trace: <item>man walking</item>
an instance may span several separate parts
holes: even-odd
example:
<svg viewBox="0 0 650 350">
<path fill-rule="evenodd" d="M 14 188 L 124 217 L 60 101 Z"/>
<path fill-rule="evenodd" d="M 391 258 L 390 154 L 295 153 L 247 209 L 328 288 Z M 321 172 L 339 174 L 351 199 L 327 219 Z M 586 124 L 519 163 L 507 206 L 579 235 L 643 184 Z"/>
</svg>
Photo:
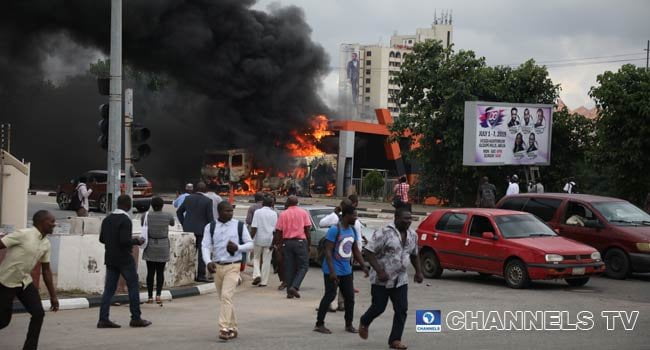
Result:
<svg viewBox="0 0 650 350">
<path fill-rule="evenodd" d="M 400 207 L 406 207 L 410 212 L 411 206 L 409 202 L 409 197 L 410 185 L 408 184 L 406 176 L 402 176 L 399 180 L 399 183 L 394 186 L 394 197 L 393 204 L 396 209 Z"/>
<path fill-rule="evenodd" d="M 512 195 L 519 194 L 520 190 L 518 181 L 520 180 L 516 174 L 510 178 L 510 182 L 506 193 L 507 196 Z"/>
<path fill-rule="evenodd" d="M 240 278 L 240 265 L 242 258 L 242 253 L 253 249 L 253 242 L 248 231 L 243 223 L 233 219 L 233 208 L 230 203 L 223 201 L 218 205 L 218 220 L 205 226 L 202 243 L 203 259 L 209 271 L 213 276 L 217 292 L 220 298 L 219 329 L 219 338 L 226 341 L 238 337 L 238 331 L 233 302 L 233 297 Z"/>
<path fill-rule="evenodd" d="M 422 284 L 423 278 L 420 262 L 418 256 L 417 235 L 410 227 L 412 220 L 411 212 L 404 208 L 396 209 L 394 222 L 374 232 L 365 248 L 368 261 L 373 268 L 370 275 L 372 301 L 370 307 L 360 319 L 359 334 L 362 339 L 368 339 L 368 328 L 374 319 L 383 313 L 390 298 L 395 313 L 392 328 L 388 341 L 390 349 L 404 349 L 408 348 L 401 341 L 403 330 L 407 315 L 408 303 L 408 286 L 407 263 L 409 259 L 415 270 L 414 282 Z"/>
<path fill-rule="evenodd" d="M 253 217 L 255 212 L 263 207 L 263 204 L 264 194 L 260 192 L 256 192 L 254 196 L 255 203 L 249 207 L 247 211 L 247 215 L 245 221 L 249 228 L 251 226 L 253 220 Z"/>
<path fill-rule="evenodd" d="M 22 229 L 0 238 L 0 249 L 8 249 L 5 257 L 0 266 L 0 330 L 10 324 L 13 308 L 13 301 L 16 296 L 31 316 L 23 349 L 37 349 L 41 329 L 44 318 L 44 312 L 39 293 L 32 280 L 31 272 L 35 265 L 40 261 L 43 279 L 47 287 L 50 297 L 51 311 L 58 311 L 59 303 L 53 283 L 50 265 L 50 242 L 46 236 L 52 233 L 55 226 L 55 218 L 51 213 L 45 210 L 39 210 L 33 216 L 33 228 Z"/>
<path fill-rule="evenodd" d="M 273 208 L 274 202 L 273 198 L 269 196 L 264 196 L 262 202 L 263 207 L 254 213 L 251 226 L 251 234 L 254 240 L 253 263 L 253 280 L 252 284 L 262 287 L 267 286 L 270 272 L 272 253 L 271 247 L 273 239 L 274 230 L 278 220 L 278 215 Z"/>
<path fill-rule="evenodd" d="M 202 254 L 201 244 L 206 225 L 214 220 L 213 211 L 213 203 L 211 199 L 205 196 L 207 188 L 205 183 L 199 182 L 197 185 L 197 192 L 187 196 L 177 211 L 177 217 L 185 232 L 193 232 L 197 241 L 195 242 L 198 255 L 198 267 L 195 282 L 210 282 L 206 277 L 205 263 Z"/>
<path fill-rule="evenodd" d="M 368 272 L 358 244 L 358 237 L 353 227 L 357 218 L 356 209 L 351 205 L 343 206 L 340 222 L 330 227 L 325 237 L 325 259 L 321 262 L 324 276 L 325 292 L 320 302 L 314 331 L 326 334 L 331 334 L 330 330 L 325 327 L 324 320 L 331 303 L 336 297 L 338 288 L 344 296 L 345 328 L 346 332 L 355 333 L 359 331 L 352 326 L 354 306 L 354 290 L 351 257 L 355 258 L 362 268 L 367 278 Z"/>
<path fill-rule="evenodd" d="M 189 183 L 185 185 L 185 192 L 179 195 L 172 203 L 174 207 L 178 209 L 182 204 L 187 196 L 188 196 L 193 193 L 194 188 L 192 183 Z"/>
<path fill-rule="evenodd" d="M 302 282 L 308 270 L 311 220 L 308 213 L 303 209 L 298 207 L 298 198 L 295 196 L 289 196 L 286 203 L 286 210 L 280 214 L 279 218 L 276 225 L 276 229 L 283 240 L 283 252 L 285 273 L 284 277 L 287 288 L 287 298 L 300 298 L 299 290 Z"/>
<path fill-rule="evenodd" d="M 221 196 L 220 196 L 216 193 L 217 187 L 216 185 L 211 183 L 207 185 L 207 191 L 205 194 L 205 196 L 212 200 L 212 205 L 213 217 L 216 218 L 218 217 L 218 212 L 217 208 L 219 203 L 223 200 Z"/>
<path fill-rule="evenodd" d="M 488 177 L 486 176 L 481 179 L 481 183 L 479 186 L 477 193 L 477 198 L 476 205 L 481 208 L 494 208 L 496 200 L 496 187 L 490 183 Z"/>
<path fill-rule="evenodd" d="M 144 238 L 132 238 L 132 222 L 128 213 L 132 207 L 131 197 L 127 195 L 119 195 L 117 202 L 118 208 L 105 218 L 102 222 L 99 240 L 105 247 L 105 257 L 106 273 L 105 286 L 102 298 L 97 328 L 120 328 L 121 326 L 109 320 L 109 312 L 111 300 L 115 293 L 120 275 L 125 279 L 127 285 L 131 316 L 130 327 L 147 327 L 152 323 L 141 318 L 138 275 L 132 251 L 134 245 L 140 245 L 144 244 Z"/>
</svg>

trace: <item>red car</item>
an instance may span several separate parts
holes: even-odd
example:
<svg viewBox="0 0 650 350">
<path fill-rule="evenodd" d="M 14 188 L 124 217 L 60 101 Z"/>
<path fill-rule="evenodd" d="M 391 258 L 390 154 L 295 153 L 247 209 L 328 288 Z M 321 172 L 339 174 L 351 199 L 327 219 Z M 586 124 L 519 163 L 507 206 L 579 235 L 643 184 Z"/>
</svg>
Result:
<svg viewBox="0 0 650 350">
<path fill-rule="evenodd" d="M 431 278 L 439 278 L 444 269 L 467 271 L 475 271 L 484 276 L 493 275 L 503 276 L 510 288 L 526 288 L 532 280 L 565 279 L 570 286 L 584 286 L 589 280 L 590 276 L 604 272 L 604 264 L 598 251 L 593 247 L 559 236 L 548 226 L 533 215 L 521 212 L 496 209 L 472 209 L 441 209 L 432 213 L 422 223 L 417 230 L 422 263 L 425 276 Z"/>
<path fill-rule="evenodd" d="M 80 178 L 85 178 L 88 189 L 93 189 L 89 199 L 89 205 L 90 209 L 95 209 L 101 212 L 106 212 L 106 204 L 107 172 L 104 170 L 92 170 L 82 174 L 79 178 L 74 179 L 67 183 L 59 185 L 57 189 L 57 204 L 61 210 L 69 210 L 70 199 Z M 142 174 L 136 173 L 133 179 L 133 207 L 141 212 L 149 210 L 152 197 L 153 197 L 153 190 L 152 185 Z M 122 173 L 121 191 L 123 192 L 127 189 L 124 183 L 124 174 Z"/>
</svg>

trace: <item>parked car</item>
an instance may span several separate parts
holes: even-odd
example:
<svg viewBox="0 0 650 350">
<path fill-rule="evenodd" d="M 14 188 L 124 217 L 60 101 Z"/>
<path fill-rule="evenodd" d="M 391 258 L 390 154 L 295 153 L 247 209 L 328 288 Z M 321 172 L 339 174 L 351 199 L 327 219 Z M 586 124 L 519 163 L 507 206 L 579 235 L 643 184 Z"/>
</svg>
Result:
<svg viewBox="0 0 650 350">
<path fill-rule="evenodd" d="M 578 194 L 553 193 L 537 194 L 532 193 L 505 197 L 496 205 L 500 208 L 514 210 L 521 210 L 535 215 L 547 223 L 562 236 L 593 246 L 600 252 L 606 265 L 606 275 L 616 279 L 623 279 L 633 272 L 650 272 L 650 215 L 627 201 L 615 198 Z"/>
<path fill-rule="evenodd" d="M 88 189 L 93 189 L 89 199 L 89 205 L 90 209 L 95 209 L 101 212 L 106 212 L 107 205 L 106 203 L 107 197 L 106 193 L 107 185 L 107 172 L 104 170 L 92 170 L 83 174 L 79 177 L 57 187 L 57 204 L 61 210 L 68 210 L 73 193 L 80 178 L 85 178 Z M 153 191 L 152 185 L 142 174 L 136 173 L 133 179 L 133 207 L 142 212 L 149 210 Z M 123 193 L 126 189 L 124 181 L 124 175 L 122 172 L 121 178 L 122 178 L 121 189 Z"/>
<path fill-rule="evenodd" d="M 447 209 L 435 211 L 428 216 L 417 229 L 420 252 L 424 275 L 430 278 L 439 278 L 445 269 L 479 272 L 483 276 L 494 275 L 503 276 L 508 286 L 512 288 L 526 288 L 532 280 L 565 279 L 570 286 L 584 286 L 591 276 L 605 271 L 600 254 L 595 248 L 557 235 L 551 228 L 533 215 L 521 212 L 495 209 Z"/>
</svg>

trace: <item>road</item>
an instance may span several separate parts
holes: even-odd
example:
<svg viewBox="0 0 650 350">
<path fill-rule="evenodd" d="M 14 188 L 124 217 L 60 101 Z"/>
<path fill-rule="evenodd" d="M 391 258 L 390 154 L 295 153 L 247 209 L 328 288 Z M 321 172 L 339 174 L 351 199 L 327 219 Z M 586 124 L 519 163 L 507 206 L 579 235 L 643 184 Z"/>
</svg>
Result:
<svg viewBox="0 0 650 350">
<path fill-rule="evenodd" d="M 553 349 L 564 348 L 587 349 L 650 349 L 650 295 L 647 291 L 650 275 L 640 274 L 623 281 L 597 277 L 581 288 L 568 287 L 563 281 L 536 282 L 527 290 L 515 290 L 507 288 L 502 278 L 483 278 L 474 273 L 445 272 L 440 280 L 425 280 L 424 284 L 409 284 L 409 312 L 403 340 L 411 349 L 452 348 L 496 349 Z M 323 292 L 323 278 L 319 269 L 312 266 L 301 289 L 302 299 L 287 300 L 283 293 L 276 290 L 277 282 L 275 275 L 268 289 L 250 286 L 250 271 L 246 272 L 244 284 L 239 288 L 235 301 L 240 328 L 240 337 L 228 343 L 217 342 L 216 320 L 219 307 L 216 294 L 212 294 L 175 300 L 162 307 L 143 305 L 143 316 L 155 323 L 150 328 L 106 330 L 95 329 L 98 309 L 73 310 L 47 314 L 41 338 L 42 349 L 86 349 L 90 343 L 93 349 L 271 349 L 387 349 L 386 341 L 392 317 L 391 307 L 370 327 L 370 339 L 366 341 L 343 331 L 343 313 L 328 314 L 326 321 L 334 335 L 322 335 L 312 331 L 316 316 L 315 309 Z M 446 317 L 455 312 L 497 311 L 502 316 L 505 311 L 566 311 L 570 322 L 574 323 L 579 312 L 586 311 L 593 315 L 593 328 L 587 331 L 555 330 L 505 331 L 453 330 Z M 0 332 L 0 349 L 19 348 L 27 328 L 28 314 L 16 314 L 10 325 Z M 415 328 L 415 313 L 417 309 L 442 310 L 442 333 L 416 333 Z M 608 330 L 601 311 L 639 311 L 633 330 L 625 330 L 619 321 L 615 330 Z M 355 311 L 355 324 L 370 302 L 369 285 L 360 272 L 356 272 L 355 281 L 360 292 L 357 296 Z M 123 325 L 128 324 L 128 306 L 113 307 L 112 319 Z M 36 198 L 30 204 L 30 211 L 54 205 L 48 199 Z M 63 222 L 68 213 L 53 211 Z M 240 217 L 246 213 L 242 207 L 235 214 Z M 552 320 L 548 318 L 545 325 L 550 326 Z"/>
</svg>

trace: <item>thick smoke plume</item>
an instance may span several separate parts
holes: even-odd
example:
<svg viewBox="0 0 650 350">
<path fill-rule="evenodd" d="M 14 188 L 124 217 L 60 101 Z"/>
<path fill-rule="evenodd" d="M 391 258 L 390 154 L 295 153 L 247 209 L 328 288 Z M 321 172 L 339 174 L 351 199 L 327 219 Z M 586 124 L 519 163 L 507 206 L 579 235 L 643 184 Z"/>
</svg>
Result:
<svg viewBox="0 0 650 350">
<path fill-rule="evenodd" d="M 178 184 L 198 178 L 204 148 L 250 147 L 258 153 L 258 158 L 273 159 L 282 154 L 281 145 L 288 140 L 290 130 L 305 126 L 309 117 L 327 110 L 317 94 L 319 81 L 328 64 L 324 50 L 310 39 L 311 31 L 301 10 L 295 7 L 276 7 L 267 12 L 251 10 L 254 0 L 124 0 L 123 46 L 125 63 L 137 70 L 167 77 L 170 82 L 160 91 L 152 92 L 139 82 L 125 82 L 124 87 L 135 87 L 135 118 L 152 130 L 152 155 L 137 165 L 158 187 Z M 12 152 L 32 163 L 32 184 L 51 185 L 76 175 L 83 170 L 106 167 L 105 154 L 96 144 L 98 115 L 97 106 L 108 99 L 98 95 L 94 78 L 87 74 L 76 76 L 54 86 L 44 82 L 43 62 L 48 56 L 59 55 L 75 63 L 76 47 L 95 48 L 108 55 L 110 32 L 110 0 L 14 0 L 3 2 L 4 8 L 0 16 L 0 89 L 1 121 L 13 123 Z M 75 44 L 52 45 L 63 36 Z"/>
</svg>

